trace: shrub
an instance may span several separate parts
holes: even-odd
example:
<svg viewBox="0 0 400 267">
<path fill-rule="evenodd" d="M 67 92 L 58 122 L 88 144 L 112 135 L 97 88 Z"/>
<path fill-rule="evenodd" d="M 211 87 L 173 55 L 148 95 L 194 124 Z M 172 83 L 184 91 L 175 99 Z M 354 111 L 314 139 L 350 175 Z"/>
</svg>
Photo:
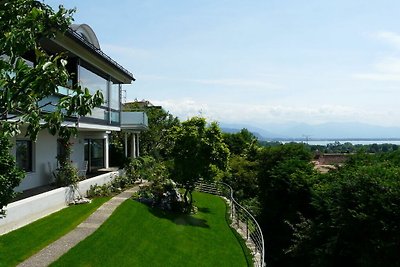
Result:
<svg viewBox="0 0 400 267">
<path fill-rule="evenodd" d="M 140 189 L 137 195 L 139 201 L 161 208 L 161 209 L 176 212 L 185 212 L 184 203 L 175 182 L 170 179 L 157 179 L 149 186 Z"/>
<path fill-rule="evenodd" d="M 153 181 L 157 179 L 165 179 L 168 175 L 168 170 L 164 162 L 157 162 L 153 157 L 149 156 L 143 156 L 145 157 L 134 158 L 130 159 L 127 165 L 125 166 L 126 176 L 133 181 L 144 180 Z"/>
<path fill-rule="evenodd" d="M 87 195 L 89 198 L 105 196 L 111 196 L 121 192 L 122 190 L 131 186 L 135 183 L 125 175 L 121 175 L 115 177 L 109 182 L 100 186 L 101 185 L 93 185 L 89 187 L 91 188 L 87 191 Z"/>
<path fill-rule="evenodd" d="M 10 153 L 11 144 L 8 138 L 0 135 L 0 217 L 5 214 L 3 207 L 7 205 L 16 194 L 14 191 L 14 188 L 19 185 L 20 181 L 24 178 L 25 174 L 24 171 L 20 170 L 16 165 L 15 159 Z"/>
<path fill-rule="evenodd" d="M 57 186 L 70 186 L 68 185 L 76 186 L 79 180 L 78 171 L 71 163 L 67 163 L 67 164 L 61 166 L 59 170 L 57 172 L 55 176 L 55 181 Z"/>
</svg>

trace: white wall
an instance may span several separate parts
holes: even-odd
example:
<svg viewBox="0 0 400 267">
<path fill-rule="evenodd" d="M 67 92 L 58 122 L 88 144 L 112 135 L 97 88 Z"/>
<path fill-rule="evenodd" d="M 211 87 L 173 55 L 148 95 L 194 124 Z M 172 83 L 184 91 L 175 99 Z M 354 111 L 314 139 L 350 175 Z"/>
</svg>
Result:
<svg viewBox="0 0 400 267">
<path fill-rule="evenodd" d="M 48 130 L 44 130 L 39 133 L 37 140 L 33 145 L 33 171 L 27 173 L 25 178 L 24 178 L 19 186 L 14 189 L 19 192 L 29 189 L 49 184 L 55 180 L 51 172 L 57 168 L 57 136 L 53 136 L 46 131 Z M 105 131 L 82 131 L 78 133 L 77 137 L 70 140 L 73 144 L 72 149 L 71 160 L 80 168 L 84 160 L 84 138 L 103 139 L 107 138 Z M 28 139 L 22 134 L 13 139 L 14 145 L 16 139 Z M 15 145 L 12 152 L 15 157 Z M 51 166 L 51 170 L 50 171 L 49 162 Z"/>
<path fill-rule="evenodd" d="M 74 194 L 69 187 L 63 187 L 18 201 L 9 204 L 6 208 L 7 217 L 0 219 L 0 235 L 1 235 L 26 225 L 34 221 L 66 207 L 71 200 L 71 198 Z M 101 185 L 110 181 L 120 174 L 118 171 L 100 175 L 86 180 L 79 183 L 79 191 L 86 197 L 86 192 L 91 186 L 96 184 Z"/>
<path fill-rule="evenodd" d="M 54 168 L 55 170 L 57 162 L 56 160 L 57 150 L 57 137 L 51 135 L 46 131 L 41 131 L 38 136 L 37 141 L 33 143 L 33 171 L 27 173 L 26 177 L 22 181 L 20 185 L 14 190 L 21 191 L 32 188 L 48 184 L 55 180 L 52 175 L 49 166 L 49 162 L 53 170 Z M 28 139 L 22 135 L 18 135 L 16 139 Z M 14 156 L 15 154 L 15 148 L 14 150 Z M 15 139 L 14 140 L 15 145 Z"/>
</svg>

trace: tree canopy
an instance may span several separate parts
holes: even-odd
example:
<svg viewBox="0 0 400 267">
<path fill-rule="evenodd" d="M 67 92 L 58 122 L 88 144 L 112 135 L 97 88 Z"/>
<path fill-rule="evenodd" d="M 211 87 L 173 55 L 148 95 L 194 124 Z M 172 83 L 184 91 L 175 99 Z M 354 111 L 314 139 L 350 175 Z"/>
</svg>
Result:
<svg viewBox="0 0 400 267">
<path fill-rule="evenodd" d="M 186 190 L 185 195 L 185 200 L 188 193 L 191 194 L 196 182 L 201 178 L 208 181 L 214 179 L 219 172 L 226 170 L 228 162 L 229 151 L 226 145 L 223 141 L 222 134 L 218 124 L 214 122 L 207 126 L 207 121 L 203 118 L 195 117 L 181 123 L 183 125 L 174 127 L 172 131 L 172 137 L 174 140 L 174 145 L 172 149 L 172 154 L 174 166 L 172 173 L 172 179 L 182 184 Z M 186 204 L 191 206 L 191 202 Z"/>
</svg>

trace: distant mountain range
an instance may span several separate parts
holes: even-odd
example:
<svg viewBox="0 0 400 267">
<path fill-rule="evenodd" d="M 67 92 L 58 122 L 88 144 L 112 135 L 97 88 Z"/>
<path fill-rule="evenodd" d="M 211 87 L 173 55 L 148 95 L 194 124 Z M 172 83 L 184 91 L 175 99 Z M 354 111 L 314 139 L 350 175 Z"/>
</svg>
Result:
<svg viewBox="0 0 400 267">
<path fill-rule="evenodd" d="M 387 127 L 355 122 L 353 123 L 330 122 L 316 125 L 312 125 L 303 123 L 270 124 L 259 126 L 255 126 L 243 124 L 233 124 L 219 123 L 223 131 L 233 133 L 245 128 L 252 132 L 260 140 L 307 140 L 340 140 L 371 139 L 400 139 L 400 127 Z"/>
</svg>

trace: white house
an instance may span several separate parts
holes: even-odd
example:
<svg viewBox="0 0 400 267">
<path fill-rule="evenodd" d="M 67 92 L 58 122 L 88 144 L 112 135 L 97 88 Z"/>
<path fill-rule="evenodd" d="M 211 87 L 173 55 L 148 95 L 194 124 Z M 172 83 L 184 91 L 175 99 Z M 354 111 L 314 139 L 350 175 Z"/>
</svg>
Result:
<svg viewBox="0 0 400 267">
<path fill-rule="evenodd" d="M 141 112 L 121 112 L 121 98 L 122 86 L 135 80 L 132 74 L 102 51 L 98 40 L 93 30 L 86 24 L 75 24 L 64 34 L 60 34 L 54 39 L 42 41 L 41 46 L 50 53 L 66 52 L 68 56 L 68 63 L 67 68 L 71 73 L 71 88 L 59 87 L 58 94 L 44 100 L 55 102 L 64 95 L 71 93 L 73 84 L 78 84 L 89 89 L 93 93 L 100 89 L 106 102 L 100 107 L 93 110 L 91 115 L 83 117 L 71 117 L 64 124 L 76 124 L 78 129 L 78 135 L 72 140 L 73 148 L 71 159 L 78 168 L 83 168 L 87 161 L 88 172 L 94 172 L 100 169 L 109 169 L 109 134 L 113 131 L 125 131 L 133 133 L 132 146 L 131 150 L 134 157 L 138 155 L 139 133 L 147 128 L 147 115 Z M 15 138 L 14 154 L 18 165 L 26 171 L 26 177 L 15 190 L 22 191 L 42 186 L 51 183 L 53 179 L 52 171 L 58 167 L 56 157 L 61 150 L 57 136 L 50 135 L 45 129 L 39 133 L 37 141 L 33 142 L 24 137 L 24 133 Z M 28 64 L 30 59 L 28 54 L 26 59 Z"/>
<path fill-rule="evenodd" d="M 64 52 L 68 54 L 68 61 L 67 68 L 71 74 L 71 88 L 59 87 L 58 93 L 42 101 L 57 102 L 60 98 L 73 91 L 72 85 L 77 83 L 93 92 L 100 90 L 103 94 L 105 102 L 101 107 L 94 109 L 91 115 L 83 117 L 72 117 L 63 122 L 67 125 L 77 125 L 78 133 L 76 137 L 69 141 L 73 143 L 71 159 L 79 168 L 84 162 L 88 162 L 88 172 L 95 172 L 100 169 L 107 170 L 109 166 L 109 134 L 113 131 L 125 131 L 125 156 L 128 151 L 128 135 L 131 139 L 130 144 L 131 157 L 139 156 L 139 133 L 148 128 L 148 120 L 146 114 L 142 112 L 121 112 L 122 86 L 135 80 L 131 72 L 127 70 L 108 56 L 101 50 L 98 39 L 92 29 L 87 24 L 71 25 L 66 34 L 60 34 L 54 39 L 41 41 L 42 48 L 51 53 Z M 39 133 L 36 143 L 25 137 L 24 133 L 14 138 L 13 152 L 16 157 L 17 164 L 26 171 L 26 176 L 15 191 L 34 191 L 53 182 L 54 178 L 52 173 L 57 167 L 57 156 L 62 148 L 60 147 L 57 136 L 53 136 L 44 130 Z M 0 219 L 0 235 L 21 227 L 31 222 L 67 206 L 75 191 L 69 187 L 63 187 L 13 202 L 6 206 L 7 217 Z M 79 182 L 78 186 L 81 193 L 85 194 L 91 185 L 97 184 L 101 185 L 113 179 L 119 172 L 115 171 L 101 174 Z M 26 60 L 29 64 L 33 64 L 27 54 Z M 45 111 L 52 112 L 51 109 Z"/>
</svg>

